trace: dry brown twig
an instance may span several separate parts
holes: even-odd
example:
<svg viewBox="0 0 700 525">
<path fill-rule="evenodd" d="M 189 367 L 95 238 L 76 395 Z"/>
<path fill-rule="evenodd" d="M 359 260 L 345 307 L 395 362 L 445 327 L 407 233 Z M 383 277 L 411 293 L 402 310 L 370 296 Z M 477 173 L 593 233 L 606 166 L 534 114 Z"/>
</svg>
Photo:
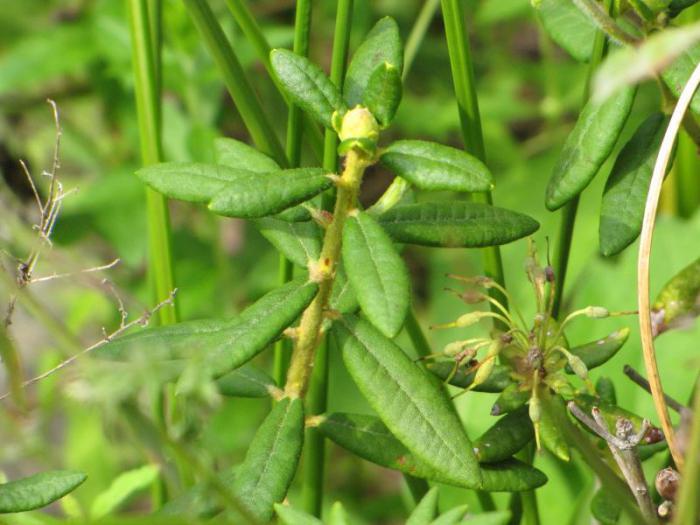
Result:
<svg viewBox="0 0 700 525">
<path fill-rule="evenodd" d="M 663 181 L 673 150 L 674 143 L 693 95 L 700 84 L 700 64 L 698 64 L 684 87 L 673 112 L 657 156 L 646 202 L 638 255 L 637 285 L 640 332 L 645 366 L 656 411 L 660 419 L 663 431 L 674 461 L 679 471 L 683 470 L 683 455 L 677 443 L 666 402 L 655 356 L 653 338 L 649 284 L 649 265 L 656 215 Z"/>
</svg>

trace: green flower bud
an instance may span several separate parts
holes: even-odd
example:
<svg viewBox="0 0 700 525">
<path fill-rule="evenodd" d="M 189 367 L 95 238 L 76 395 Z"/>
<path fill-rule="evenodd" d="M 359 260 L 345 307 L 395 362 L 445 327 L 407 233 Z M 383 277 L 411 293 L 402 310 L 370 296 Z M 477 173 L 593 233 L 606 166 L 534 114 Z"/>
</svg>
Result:
<svg viewBox="0 0 700 525">
<path fill-rule="evenodd" d="M 588 306 L 584 311 L 585 315 L 590 318 L 605 318 L 610 315 L 609 310 L 603 307 L 597 306 Z"/>
<path fill-rule="evenodd" d="M 361 106 L 357 106 L 343 115 L 341 126 L 338 134 L 341 141 L 366 139 L 375 143 L 379 133 L 379 126 L 375 118 L 369 110 Z"/>
</svg>

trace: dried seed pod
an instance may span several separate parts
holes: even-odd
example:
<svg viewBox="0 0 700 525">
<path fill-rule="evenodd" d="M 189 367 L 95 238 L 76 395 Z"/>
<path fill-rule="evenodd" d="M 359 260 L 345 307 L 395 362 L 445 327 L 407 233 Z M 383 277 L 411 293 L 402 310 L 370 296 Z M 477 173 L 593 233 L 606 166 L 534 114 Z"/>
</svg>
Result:
<svg viewBox="0 0 700 525">
<path fill-rule="evenodd" d="M 658 471 L 655 481 L 655 486 L 657 491 L 664 499 L 674 501 L 680 481 L 680 475 L 677 471 L 670 467 Z"/>
</svg>

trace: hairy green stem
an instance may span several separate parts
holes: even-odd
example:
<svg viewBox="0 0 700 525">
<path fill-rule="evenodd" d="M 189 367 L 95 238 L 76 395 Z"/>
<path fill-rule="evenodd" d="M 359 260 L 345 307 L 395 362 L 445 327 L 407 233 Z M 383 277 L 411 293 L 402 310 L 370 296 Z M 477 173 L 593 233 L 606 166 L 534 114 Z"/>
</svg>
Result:
<svg viewBox="0 0 700 525">
<path fill-rule="evenodd" d="M 270 122 L 264 113 L 260 102 L 255 93 L 246 79 L 245 72 L 209 6 L 206 0 L 183 0 L 191 19 L 198 30 L 221 73 L 225 84 L 247 129 L 258 148 L 275 159 L 281 166 L 287 166 L 288 162 L 283 148 Z"/>
<path fill-rule="evenodd" d="M 337 183 L 337 192 L 333 218 L 326 230 L 320 257 L 310 263 L 310 277 L 320 284 L 317 295 L 303 313 L 296 337 L 296 341 L 285 389 L 286 396 L 293 398 L 303 397 L 307 391 L 314 363 L 315 350 L 318 344 L 323 315 L 329 299 L 334 279 L 334 272 L 339 259 L 342 241 L 342 231 L 349 212 L 354 209 L 363 175 L 370 161 L 361 150 L 353 148 L 347 155 L 343 172 Z"/>
<path fill-rule="evenodd" d="M 465 17 L 462 4 L 459 0 L 442 0 L 442 11 L 451 66 L 455 94 L 457 99 L 462 132 L 466 150 L 481 160 L 485 162 L 485 150 L 469 41 L 465 25 Z M 485 275 L 492 278 L 505 288 L 505 279 L 499 246 L 483 248 L 482 252 Z M 477 202 L 492 204 L 491 192 L 473 193 L 473 199 Z M 507 308 L 507 298 L 493 288 L 489 293 Z"/>
<path fill-rule="evenodd" d="M 579 197 L 577 196 L 566 204 L 562 210 L 561 220 L 554 253 L 553 264 L 556 281 L 552 312 L 553 318 L 558 318 L 560 313 L 569 261 L 577 212 L 579 204 Z M 584 103 L 589 99 L 591 81 L 596 70 L 607 52 L 607 42 L 605 33 L 597 30 L 584 91 Z M 608 13 L 613 9 L 614 0 L 605 0 L 605 7 Z"/>
<path fill-rule="evenodd" d="M 159 54 L 155 49 L 150 28 L 157 26 L 149 13 L 147 0 L 130 0 L 129 5 L 136 101 L 139 127 L 140 146 L 143 165 L 151 165 L 162 161 L 160 110 L 159 77 L 158 68 L 155 61 Z M 171 259 L 169 216 L 166 197 L 148 188 L 146 192 L 147 201 L 150 273 L 155 293 L 156 303 L 168 298 L 175 287 Z M 162 308 L 158 315 L 161 324 L 171 324 L 177 322 L 177 308 Z"/>
</svg>

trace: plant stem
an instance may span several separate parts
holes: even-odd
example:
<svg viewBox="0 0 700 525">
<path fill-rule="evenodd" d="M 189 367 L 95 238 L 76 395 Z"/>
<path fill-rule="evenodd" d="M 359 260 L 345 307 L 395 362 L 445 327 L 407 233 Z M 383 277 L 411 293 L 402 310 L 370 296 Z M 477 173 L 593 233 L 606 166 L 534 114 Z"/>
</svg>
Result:
<svg viewBox="0 0 700 525">
<path fill-rule="evenodd" d="M 468 36 L 465 26 L 465 19 L 462 3 L 458 0 L 442 0 L 441 4 L 455 93 L 457 100 L 463 138 L 466 150 L 481 160 L 485 162 L 485 151 L 474 75 Z M 492 278 L 502 286 L 506 287 L 500 251 L 498 246 L 483 248 L 482 253 L 485 275 Z M 488 204 L 492 204 L 492 197 L 490 192 L 472 194 L 474 201 Z M 507 308 L 507 298 L 493 288 L 489 293 Z"/>
<path fill-rule="evenodd" d="M 136 101 L 139 127 L 141 153 L 143 164 L 147 166 L 162 161 L 160 112 L 159 75 L 156 59 L 159 55 L 153 44 L 151 28 L 156 26 L 148 10 L 148 0 L 130 0 L 129 5 Z M 150 189 L 146 189 L 147 203 L 149 247 L 150 253 L 149 260 L 151 279 L 154 286 L 156 303 L 166 299 L 175 287 L 172 270 L 169 221 L 169 214 L 165 197 Z M 171 324 L 177 322 L 177 308 L 162 308 L 158 316 L 161 324 Z"/>
<path fill-rule="evenodd" d="M 563 206 L 560 225 L 553 260 L 553 265 L 556 279 L 552 315 L 555 319 L 559 317 L 570 255 L 577 212 L 579 204 L 579 195 Z M 584 91 L 584 104 L 589 98 L 591 81 L 597 68 L 607 52 L 607 42 L 605 33 L 599 30 L 596 33 Z M 605 6 L 606 12 L 612 12 L 614 0 L 605 0 Z"/>
<path fill-rule="evenodd" d="M 700 203 L 700 182 L 697 177 L 698 169 L 700 165 L 698 161 L 697 147 L 686 131 L 682 131 L 679 135 L 676 153 L 676 160 L 674 165 L 675 177 L 675 182 L 677 186 L 677 203 L 679 215 L 684 218 L 688 218 L 692 216 Z"/>
<path fill-rule="evenodd" d="M 251 12 L 245 0 L 226 0 L 227 5 L 234 18 L 246 37 L 252 45 L 259 59 L 265 68 L 276 87 L 289 106 L 290 112 L 293 107 L 285 93 L 281 88 L 276 76 L 273 72 L 271 65 L 270 56 L 271 47 L 257 22 Z M 298 0 L 296 4 L 294 47 L 295 52 L 303 56 L 308 56 L 308 49 L 311 7 L 310 0 Z M 299 113 L 300 117 L 304 123 L 307 139 L 315 156 L 320 160 L 322 158 L 323 138 L 318 126 L 306 115 Z M 298 163 L 294 163 L 290 157 L 290 167 L 297 167 Z M 287 153 L 289 158 L 289 149 Z"/>
<path fill-rule="evenodd" d="M 206 0 L 183 0 L 191 18 L 204 40 L 222 75 L 225 84 L 244 123 L 257 147 L 272 157 L 281 165 L 286 167 L 288 163 L 284 150 L 270 122 L 263 111 L 260 101 L 246 79 L 245 73 L 238 59 L 209 6 Z"/>
<path fill-rule="evenodd" d="M 305 511 L 319 517 L 321 516 L 323 497 L 325 446 L 325 439 L 316 428 L 306 429 L 302 478 L 302 506 Z M 353 8 L 353 0 L 339 0 L 337 5 L 330 73 L 330 80 L 342 91 L 346 70 Z M 316 415 L 326 411 L 328 383 L 328 342 L 319 341 L 319 347 L 315 361 L 315 369 L 311 377 L 309 390 L 306 400 L 306 411 L 308 415 Z M 330 172 L 338 172 L 338 157 L 337 152 L 338 140 L 335 132 L 327 130 L 324 137 L 323 160 L 323 168 Z M 322 196 L 324 210 L 329 207 L 333 192 L 327 192 Z M 353 164 L 355 155 L 351 152 L 347 157 L 345 171 Z M 360 178 L 354 195 L 348 205 L 353 207 L 359 188 Z M 341 201 L 341 190 L 338 189 L 336 203 Z M 330 293 L 333 284 L 331 282 L 326 293 Z M 337 234 L 342 236 L 342 223 Z M 338 209 L 336 204 L 336 215 Z"/>
<path fill-rule="evenodd" d="M 693 414 L 690 431 L 690 439 L 686 447 L 685 469 L 681 482 L 679 495 L 677 499 L 677 508 L 675 512 L 674 525 L 679 525 L 697 523 L 700 512 L 700 507 L 698 501 L 698 494 L 700 490 L 700 385 L 696 384 L 693 406 Z"/>
<path fill-rule="evenodd" d="M 327 304 L 333 284 L 335 267 L 339 259 L 342 240 L 342 230 L 349 212 L 354 208 L 363 174 L 370 161 L 362 151 L 354 148 L 347 155 L 343 172 L 337 184 L 337 193 L 333 219 L 326 230 L 319 260 L 310 264 L 311 278 L 319 283 L 319 290 L 315 298 L 303 313 L 288 375 L 285 390 L 287 396 L 293 398 L 303 397 L 307 391 L 314 362 L 314 357 L 323 318 L 323 312 Z"/>
</svg>

